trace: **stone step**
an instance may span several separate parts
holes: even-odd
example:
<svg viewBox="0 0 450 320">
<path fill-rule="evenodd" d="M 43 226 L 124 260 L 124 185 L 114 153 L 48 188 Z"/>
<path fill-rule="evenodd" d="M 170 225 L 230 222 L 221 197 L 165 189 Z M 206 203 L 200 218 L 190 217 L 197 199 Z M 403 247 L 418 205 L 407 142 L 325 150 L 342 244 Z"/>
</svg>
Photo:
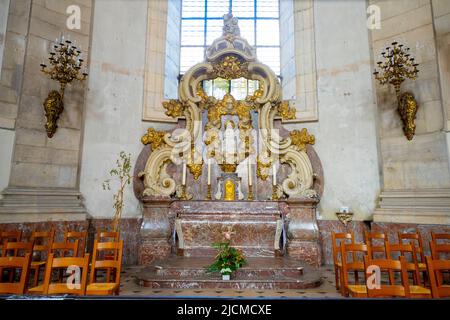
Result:
<svg viewBox="0 0 450 320">
<path fill-rule="evenodd" d="M 318 270 L 308 266 L 302 266 L 298 261 L 283 257 L 267 257 L 247 258 L 248 264 L 233 273 L 231 280 L 223 281 L 219 273 L 207 273 L 205 267 L 212 263 L 213 258 L 209 257 L 196 258 L 176 257 L 162 262 L 158 262 L 140 272 L 136 276 L 138 282 L 141 286 L 153 288 L 169 288 L 173 289 L 182 288 L 218 288 L 241 289 L 301 289 L 317 287 L 321 284 L 321 275 Z"/>
</svg>

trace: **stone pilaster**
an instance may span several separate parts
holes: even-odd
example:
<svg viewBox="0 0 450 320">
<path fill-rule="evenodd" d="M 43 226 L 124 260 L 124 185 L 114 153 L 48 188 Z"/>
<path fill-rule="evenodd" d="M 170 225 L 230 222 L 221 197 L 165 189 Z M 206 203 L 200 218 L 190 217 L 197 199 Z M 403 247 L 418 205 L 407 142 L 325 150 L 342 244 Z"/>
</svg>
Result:
<svg viewBox="0 0 450 320">
<path fill-rule="evenodd" d="M 425 189 L 421 190 L 393 190 L 381 192 L 379 205 L 374 213 L 373 222 L 379 222 L 404 223 L 431 224 L 450 224 L 450 189 Z"/>
<path fill-rule="evenodd" d="M 83 204 L 83 200 L 80 192 L 72 189 L 42 188 L 27 188 L 9 187 L 2 192 L 2 199 L 0 199 L 0 223 L 36 222 L 49 221 L 82 221 L 86 220 L 87 213 Z"/>
<path fill-rule="evenodd" d="M 138 264 L 149 264 L 156 259 L 160 259 L 169 256 L 171 249 L 170 239 L 171 235 L 171 228 L 169 218 L 169 211 L 171 203 L 171 199 L 163 200 L 157 200 L 143 199 L 143 218 L 140 231 L 141 235 L 141 244 L 139 248 Z"/>
<path fill-rule="evenodd" d="M 58 122 L 58 130 L 52 138 L 48 137 L 44 126 L 46 121 L 42 104 L 51 90 L 59 89 L 59 83 L 40 72 L 40 63 L 48 58 L 52 43 L 63 33 L 82 48 L 85 61 L 89 64 L 89 55 L 92 0 L 82 1 L 77 4 L 81 11 L 81 28 L 70 30 L 66 27 L 67 9 L 74 2 L 69 0 L 49 1 L 28 0 L 26 1 L 10 1 L 8 22 L 2 71 L 2 79 L 11 79 L 0 83 L 0 127 L 15 131 L 13 151 L 11 157 L 11 165 L 8 186 L 0 195 L 0 223 L 55 221 L 78 221 L 86 219 L 86 213 L 79 190 L 80 155 L 82 139 L 84 96 L 87 82 L 74 82 L 66 87 L 64 101 L 64 110 Z"/>
<path fill-rule="evenodd" d="M 288 239 L 287 246 L 287 251 L 288 255 L 311 265 L 319 266 L 321 262 L 321 250 L 319 242 L 319 231 L 316 219 L 316 209 L 317 201 L 312 199 L 308 200 L 303 199 L 301 200 L 291 200 L 287 201 L 289 209 L 287 216 L 287 235 Z"/>
</svg>

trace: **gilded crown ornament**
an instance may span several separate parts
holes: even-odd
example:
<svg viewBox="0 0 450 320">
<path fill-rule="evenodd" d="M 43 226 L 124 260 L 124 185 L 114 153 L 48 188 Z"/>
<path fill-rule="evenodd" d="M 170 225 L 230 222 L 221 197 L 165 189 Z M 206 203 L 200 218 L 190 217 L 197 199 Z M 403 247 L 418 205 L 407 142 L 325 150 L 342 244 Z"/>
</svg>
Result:
<svg viewBox="0 0 450 320">
<path fill-rule="evenodd" d="M 411 48 L 405 48 L 403 44 L 398 44 L 397 42 L 393 42 L 391 47 L 387 47 L 386 50 L 381 53 L 384 59 L 384 62 L 381 61 L 377 62 L 379 70 L 375 69 L 374 75 L 381 85 L 387 84 L 391 84 L 394 86 L 396 94 L 398 106 L 398 111 L 403 123 L 403 131 L 408 140 L 412 140 L 414 136 L 416 127 L 415 122 L 418 106 L 413 94 L 410 92 L 400 93 L 401 84 L 407 79 L 416 80 L 419 71 L 418 66 L 414 59 L 409 52 Z"/>
<path fill-rule="evenodd" d="M 49 58 L 50 66 L 49 68 L 44 62 L 40 64 L 42 72 L 50 77 L 50 79 L 58 81 L 60 85 L 60 90 L 58 91 L 54 90 L 50 92 L 43 104 L 46 118 L 46 122 L 45 126 L 48 138 L 52 138 L 58 127 L 57 122 L 64 109 L 64 94 L 66 86 L 76 80 L 81 81 L 85 80 L 88 75 L 86 66 L 82 72 L 80 71 L 84 62 L 82 55 L 81 49 L 77 48 L 71 40 L 64 40 L 64 36 L 61 36 L 61 38 L 56 40 L 52 47 Z"/>
</svg>

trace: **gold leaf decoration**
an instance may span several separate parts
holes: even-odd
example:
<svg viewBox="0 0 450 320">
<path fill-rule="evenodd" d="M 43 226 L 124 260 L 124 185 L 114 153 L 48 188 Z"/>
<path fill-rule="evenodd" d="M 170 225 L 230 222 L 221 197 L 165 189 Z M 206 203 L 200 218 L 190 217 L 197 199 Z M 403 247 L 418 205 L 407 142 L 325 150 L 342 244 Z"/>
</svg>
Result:
<svg viewBox="0 0 450 320">
<path fill-rule="evenodd" d="M 411 93 L 407 92 L 400 95 L 399 100 L 398 107 L 398 111 L 400 115 L 403 122 L 403 129 L 404 133 L 408 140 L 412 140 L 414 136 L 416 127 L 415 122 L 418 106 L 413 94 Z"/>
<path fill-rule="evenodd" d="M 213 68 L 215 76 L 228 80 L 244 77 L 248 75 L 248 63 L 243 63 L 235 56 L 230 56 L 225 57 L 218 63 L 213 64 Z"/>
<path fill-rule="evenodd" d="M 182 103 L 178 100 L 170 100 L 167 102 L 168 101 L 163 102 L 163 106 L 166 110 L 165 114 L 170 117 L 175 118 L 177 118 L 183 115 L 184 109 L 184 107 Z"/>
<path fill-rule="evenodd" d="M 292 143 L 296 148 L 296 149 L 300 151 L 304 151 L 306 150 L 306 146 L 307 144 L 314 145 L 315 143 L 315 139 L 314 135 L 310 135 L 305 127 L 301 131 L 297 130 L 292 130 L 294 131 L 290 132 L 290 136 Z"/>
<path fill-rule="evenodd" d="M 166 132 L 161 131 L 157 131 L 153 128 L 149 128 L 146 133 L 141 139 L 141 141 L 144 145 L 151 144 L 152 150 L 155 150 L 159 148 L 164 145 L 165 145 L 164 138 Z"/>
<path fill-rule="evenodd" d="M 198 180 L 202 173 L 202 163 L 200 164 L 188 164 L 187 167 L 188 167 L 190 172 L 193 176 L 194 180 Z"/>
<path fill-rule="evenodd" d="M 278 113 L 284 121 L 285 120 L 295 120 L 296 118 L 296 109 L 289 106 L 289 102 L 287 101 L 281 101 L 283 102 L 279 102 L 277 107 Z"/>
</svg>

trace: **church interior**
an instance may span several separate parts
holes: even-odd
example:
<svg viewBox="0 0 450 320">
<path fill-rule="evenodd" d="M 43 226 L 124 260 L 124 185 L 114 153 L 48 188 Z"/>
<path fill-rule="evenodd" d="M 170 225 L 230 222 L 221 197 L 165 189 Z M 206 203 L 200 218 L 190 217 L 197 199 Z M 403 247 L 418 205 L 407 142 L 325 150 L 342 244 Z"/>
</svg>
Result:
<svg viewBox="0 0 450 320">
<path fill-rule="evenodd" d="M 450 0 L 0 0 L 0 296 L 63 296 L 293 298 L 349 299 L 366 298 L 436 299 L 450 297 Z"/>
</svg>

